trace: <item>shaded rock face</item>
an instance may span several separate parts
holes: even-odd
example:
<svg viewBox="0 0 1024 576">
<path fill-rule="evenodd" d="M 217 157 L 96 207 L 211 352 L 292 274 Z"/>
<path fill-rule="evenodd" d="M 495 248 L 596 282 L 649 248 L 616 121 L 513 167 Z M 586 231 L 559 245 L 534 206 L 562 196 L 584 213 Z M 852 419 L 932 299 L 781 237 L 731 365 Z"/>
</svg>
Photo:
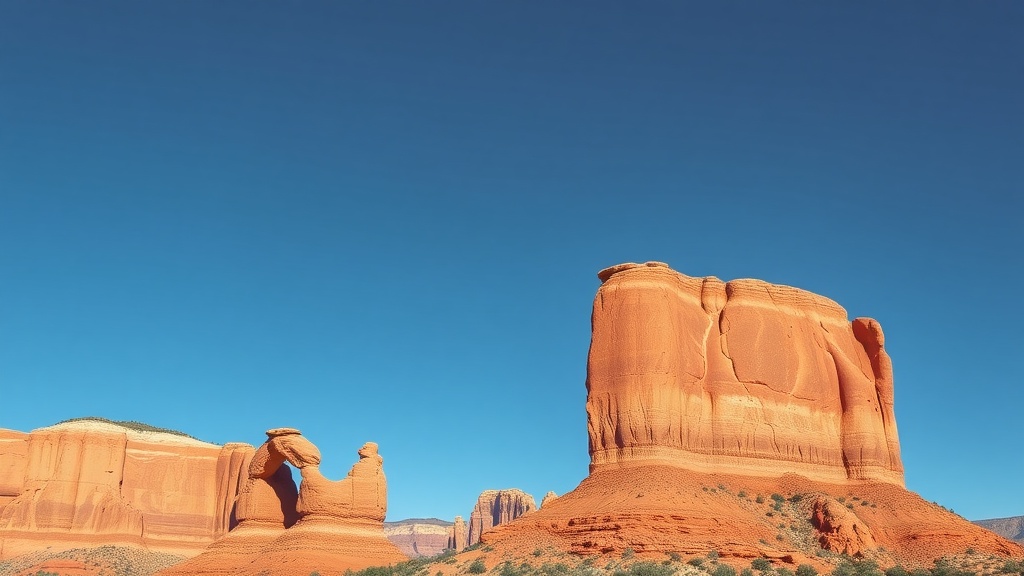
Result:
<svg viewBox="0 0 1024 576">
<path fill-rule="evenodd" d="M 721 281 L 714 277 L 694 278 L 675 272 L 662 263 L 625 264 L 602 270 L 592 318 L 593 333 L 588 362 L 587 406 L 591 469 L 659 463 L 699 470 L 775 477 L 791 472 L 822 481 L 873 480 L 903 485 L 903 471 L 893 407 L 892 369 L 879 323 L 862 317 L 850 322 L 844 309 L 829 299 L 799 289 L 753 280 Z"/>
<path fill-rule="evenodd" d="M 0 560 L 46 548 L 53 550 L 115 544 L 142 545 L 153 551 L 192 555 L 228 531 L 231 525 L 232 509 L 245 470 L 254 448 L 244 444 L 214 445 L 170 433 L 137 431 L 112 423 L 81 420 L 38 429 L 28 434 L 0 429 Z"/>
<path fill-rule="evenodd" d="M 481 534 L 495 526 L 507 523 L 537 509 L 534 497 L 518 489 L 509 489 L 507 490 L 487 490 L 482 492 L 470 517 L 468 539 L 469 545 L 473 545 L 480 541 Z"/>
<path fill-rule="evenodd" d="M 447 522 L 437 519 L 410 519 L 393 522 L 384 522 L 384 532 L 389 541 L 396 545 L 408 557 L 427 557 L 436 555 L 447 549 L 449 541 L 449 533 L 454 526 L 451 522 Z"/>
<path fill-rule="evenodd" d="M 448 540 L 446 549 L 460 552 L 468 546 L 468 528 L 465 522 L 461 516 L 456 516 L 453 525 L 449 528 L 448 535 Z"/>
<path fill-rule="evenodd" d="M 386 513 L 386 481 L 376 443 L 366 443 L 358 451 L 359 458 L 345 478 L 336 482 L 325 478 L 319 470 L 320 451 L 296 429 L 280 428 L 267 431 L 268 440 L 256 450 L 248 469 L 248 476 L 237 503 L 238 526 L 196 557 L 163 571 L 160 575 L 306 576 L 314 571 L 326 576 L 405 560 L 406 556 L 384 535 L 383 523 Z M 288 464 L 299 469 L 302 479 L 297 491 Z"/>
</svg>

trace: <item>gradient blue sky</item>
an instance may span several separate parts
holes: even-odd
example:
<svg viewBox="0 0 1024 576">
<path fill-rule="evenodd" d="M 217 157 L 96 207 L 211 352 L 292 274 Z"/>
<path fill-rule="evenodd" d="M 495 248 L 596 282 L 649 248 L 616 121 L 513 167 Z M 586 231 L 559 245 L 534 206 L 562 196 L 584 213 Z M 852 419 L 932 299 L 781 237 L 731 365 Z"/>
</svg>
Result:
<svg viewBox="0 0 1024 576">
<path fill-rule="evenodd" d="M 467 515 L 481 489 L 519 487 L 536 495 L 569 491 L 588 473 L 584 383 L 590 309 L 600 268 L 626 261 L 662 260 L 690 276 L 754 277 L 816 291 L 882 323 L 895 367 L 896 408 L 909 488 L 972 519 L 1024 514 L 1022 438 L 1024 245 L 1024 6 L 1018 2 L 779 3 L 316 2 L 23 2 L 0 2 L 0 427 L 28 430 L 85 414 L 144 421 L 216 442 L 262 442 L 265 428 L 295 425 L 322 448 L 328 476 L 344 476 L 364 440 L 379 441 L 389 482 L 389 518 Z"/>
</svg>

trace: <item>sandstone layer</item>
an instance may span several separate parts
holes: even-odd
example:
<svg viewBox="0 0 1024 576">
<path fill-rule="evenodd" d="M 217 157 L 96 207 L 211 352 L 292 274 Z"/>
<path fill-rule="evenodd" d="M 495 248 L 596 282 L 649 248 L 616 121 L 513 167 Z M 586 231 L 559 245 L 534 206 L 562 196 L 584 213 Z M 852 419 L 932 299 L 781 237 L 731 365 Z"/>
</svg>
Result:
<svg viewBox="0 0 1024 576">
<path fill-rule="evenodd" d="M 507 523 L 537 509 L 534 497 L 518 489 L 508 489 L 506 490 L 486 490 L 480 494 L 470 517 L 468 537 L 469 544 L 473 545 L 480 541 L 481 535 L 495 526 Z"/>
<path fill-rule="evenodd" d="M 267 431 L 268 440 L 256 450 L 248 469 L 248 476 L 237 503 L 238 526 L 198 556 L 164 571 L 160 575 L 307 576 L 314 571 L 326 576 L 342 575 L 345 571 L 396 563 L 408 558 L 384 535 L 383 522 L 386 512 L 386 481 L 376 443 L 366 443 L 358 452 L 359 458 L 346 477 L 338 481 L 326 479 L 319 470 L 320 451 L 296 429 L 280 428 Z M 302 480 L 296 492 L 289 464 L 299 470 Z"/>
<path fill-rule="evenodd" d="M 450 530 L 454 527 L 453 523 L 431 518 L 432 519 L 410 519 L 393 522 L 385 522 L 383 526 L 386 537 L 401 550 L 404 555 L 411 557 L 427 557 L 437 555 L 448 548 Z"/>
<path fill-rule="evenodd" d="M 593 336 L 588 359 L 587 408 L 592 469 L 659 463 L 700 471 L 772 476 L 795 473 L 821 481 L 871 480 L 903 485 L 903 471 L 893 407 L 893 384 L 891 364 L 879 323 L 864 317 L 850 322 L 843 308 L 829 299 L 795 288 L 748 279 L 725 282 L 713 277 L 695 278 L 675 272 L 662 263 L 623 264 L 602 271 L 592 317 Z"/>
<path fill-rule="evenodd" d="M 541 508 L 542 508 L 557 499 L 558 495 L 552 491 L 548 491 L 542 499 Z"/>
<path fill-rule="evenodd" d="M 234 500 L 253 448 L 244 444 L 213 445 L 178 434 L 134 430 L 116 423 L 81 419 L 25 433 L 0 429 L 0 560 L 44 549 L 55 550 L 116 544 L 140 546 L 156 552 L 193 555 L 230 530 Z"/>
</svg>

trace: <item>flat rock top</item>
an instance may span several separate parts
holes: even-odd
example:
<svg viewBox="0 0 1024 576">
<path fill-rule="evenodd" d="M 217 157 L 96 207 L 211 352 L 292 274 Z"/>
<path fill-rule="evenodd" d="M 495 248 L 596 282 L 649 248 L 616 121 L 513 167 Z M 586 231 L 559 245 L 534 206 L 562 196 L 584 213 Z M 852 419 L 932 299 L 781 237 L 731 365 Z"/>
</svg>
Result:
<svg viewBox="0 0 1024 576">
<path fill-rule="evenodd" d="M 156 444 L 175 445 L 200 448 L 221 448 L 216 444 L 210 443 L 186 436 L 167 432 L 136 430 L 123 425 L 96 420 L 75 420 L 33 430 L 34 433 L 70 432 L 104 434 L 126 434 L 130 440 Z"/>
<path fill-rule="evenodd" d="M 301 433 L 298 429 L 294 428 L 286 427 L 280 427 L 267 430 L 266 434 L 269 438 L 273 438 L 278 436 L 293 435 L 301 435 Z"/>
</svg>

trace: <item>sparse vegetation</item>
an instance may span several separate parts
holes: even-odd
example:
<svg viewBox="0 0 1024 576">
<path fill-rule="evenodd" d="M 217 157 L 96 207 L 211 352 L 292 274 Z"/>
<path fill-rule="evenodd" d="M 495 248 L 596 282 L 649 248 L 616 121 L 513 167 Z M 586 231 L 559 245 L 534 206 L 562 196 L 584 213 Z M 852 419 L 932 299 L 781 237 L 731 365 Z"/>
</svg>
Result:
<svg viewBox="0 0 1024 576">
<path fill-rule="evenodd" d="M 140 432 L 155 432 L 164 433 L 196 439 L 196 438 L 181 431 L 153 426 L 148 424 L 136 421 L 123 421 L 113 420 L 101 417 L 89 416 L 85 417 L 73 418 L 58 422 L 57 424 L 62 424 L 74 422 L 78 422 L 93 421 L 115 425 L 132 430 Z"/>
<path fill-rule="evenodd" d="M 486 566 L 481 559 L 477 559 L 471 563 L 467 570 L 471 574 L 483 574 L 486 570 Z M 378 576 L 376 575 L 366 575 L 369 576 Z"/>
<path fill-rule="evenodd" d="M 763 572 L 771 569 L 771 563 L 767 559 L 763 558 L 755 558 L 751 563 L 751 568 Z"/>
<path fill-rule="evenodd" d="M 624 559 L 630 559 L 634 557 L 635 555 L 635 551 L 630 547 L 628 547 L 622 552 L 621 557 Z"/>
<path fill-rule="evenodd" d="M 712 576 L 736 576 L 736 570 L 732 567 L 726 564 L 718 564 L 712 573 Z"/>
</svg>

